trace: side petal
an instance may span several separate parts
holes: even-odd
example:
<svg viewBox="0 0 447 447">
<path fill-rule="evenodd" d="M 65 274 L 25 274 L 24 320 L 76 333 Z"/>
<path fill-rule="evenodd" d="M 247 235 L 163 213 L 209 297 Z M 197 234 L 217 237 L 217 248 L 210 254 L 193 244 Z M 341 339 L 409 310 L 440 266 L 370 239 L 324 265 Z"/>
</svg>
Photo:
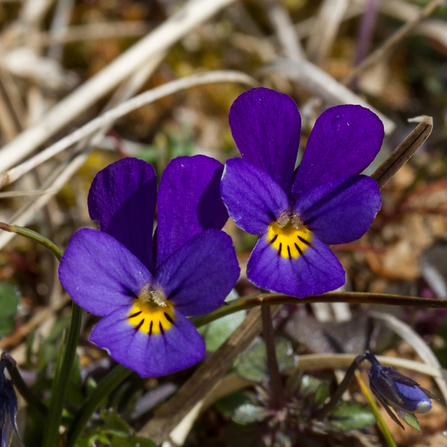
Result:
<svg viewBox="0 0 447 447">
<path fill-rule="evenodd" d="M 133 158 L 125 158 L 110 165 L 98 173 L 92 183 L 88 197 L 88 206 L 91 219 L 98 221 L 101 230 L 109 234 L 124 245 L 129 250 L 146 266 L 151 269 L 153 264 L 152 249 L 152 232 L 157 193 L 157 183 L 156 174 L 153 166 L 144 161 Z"/>
<path fill-rule="evenodd" d="M 310 295 L 319 294 L 334 290 L 343 285 L 346 280 L 343 268 L 334 254 L 317 237 L 313 236 L 308 247 L 301 255 L 292 258 L 281 256 L 264 234 L 257 243 L 248 261 L 247 274 L 248 279 L 260 288 L 301 298 Z"/>
<path fill-rule="evenodd" d="M 190 157 L 178 157 L 170 162 L 163 173 L 160 183 L 158 201 L 157 254 L 157 266 L 193 236 L 205 230 L 212 229 L 221 229 L 229 217 L 220 195 L 220 181 L 224 166 L 216 160 L 202 155 Z"/>
<path fill-rule="evenodd" d="M 239 276 L 240 270 L 232 243 L 231 238 L 221 230 L 208 230 L 193 237 L 168 258 L 164 262 L 156 271 L 154 281 L 162 288 L 165 295 L 174 305 L 176 309 L 185 315 L 192 316 L 201 315 L 213 311 L 221 305 L 236 283 Z"/>
<path fill-rule="evenodd" d="M 174 322 L 170 328 L 159 333 L 150 335 L 146 332 L 140 330 L 129 322 L 128 314 L 131 308 L 127 307 L 116 310 L 99 321 L 88 339 L 103 349 L 107 349 L 113 359 L 136 372 L 142 377 L 155 377 L 173 373 L 189 367 L 197 363 L 203 358 L 205 351 L 205 343 L 191 322 L 179 312 L 174 312 Z"/>
<path fill-rule="evenodd" d="M 289 194 L 300 141 L 301 121 L 299 112 L 294 100 L 287 95 L 265 88 L 254 88 L 240 95 L 232 104 L 229 115 L 229 122 L 233 137 L 243 158 L 251 162 L 265 171 Z"/>
<path fill-rule="evenodd" d="M 318 185 L 337 178 L 361 173 L 374 159 L 381 147 L 384 136 L 383 122 L 370 110 L 358 105 L 341 105 L 326 110 L 317 120 L 308 140 L 304 154 L 295 177 L 292 189 L 292 195 L 306 191 Z"/>
<path fill-rule="evenodd" d="M 327 182 L 308 191 L 297 197 L 293 208 L 298 211 L 304 224 L 308 228 L 325 244 L 338 244 L 351 242 L 361 237 L 370 227 L 381 206 L 381 200 L 379 188 L 376 182 L 369 177 L 360 175 L 341 178 Z"/>
<path fill-rule="evenodd" d="M 81 229 L 72 236 L 62 257 L 59 268 L 59 277 L 63 286 L 75 303 L 94 315 L 104 316 L 123 306 L 127 306 L 140 293 L 141 287 L 151 281 L 152 276 L 143 264 L 128 250 L 120 243 L 111 236 L 98 230 L 88 229 Z"/>
<path fill-rule="evenodd" d="M 221 194 L 230 216 L 237 225 L 245 231 L 251 234 L 263 234 L 271 223 L 277 219 L 283 211 L 287 211 L 290 207 L 290 203 L 286 194 L 279 184 L 271 178 L 268 173 L 251 163 L 242 159 L 236 158 L 227 161 L 221 183 Z"/>
</svg>

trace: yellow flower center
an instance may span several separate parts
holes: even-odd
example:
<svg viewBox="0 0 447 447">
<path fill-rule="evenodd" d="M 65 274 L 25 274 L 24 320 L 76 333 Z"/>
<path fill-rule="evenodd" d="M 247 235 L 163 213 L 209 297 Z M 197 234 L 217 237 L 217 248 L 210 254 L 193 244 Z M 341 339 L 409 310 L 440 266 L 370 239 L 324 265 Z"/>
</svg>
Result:
<svg viewBox="0 0 447 447">
<path fill-rule="evenodd" d="M 128 315 L 129 323 L 133 325 L 137 331 L 142 331 L 149 335 L 159 334 L 171 328 L 175 320 L 173 306 L 164 296 L 160 289 L 144 286 L 141 290 L 139 296 L 135 301 Z"/>
<path fill-rule="evenodd" d="M 270 225 L 267 234 L 267 238 L 273 248 L 275 248 L 280 256 L 291 259 L 302 255 L 308 249 L 311 244 L 312 234 L 303 224 L 299 223 L 298 218 L 295 216 L 291 218 L 285 223 L 279 219 L 277 220 L 281 222 L 275 222 Z"/>
</svg>

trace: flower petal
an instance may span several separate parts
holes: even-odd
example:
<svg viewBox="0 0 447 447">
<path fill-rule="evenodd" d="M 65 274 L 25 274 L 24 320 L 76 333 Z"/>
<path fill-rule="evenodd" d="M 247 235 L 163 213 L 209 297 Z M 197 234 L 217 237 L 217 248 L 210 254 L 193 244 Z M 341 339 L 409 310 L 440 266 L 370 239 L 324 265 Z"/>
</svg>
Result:
<svg viewBox="0 0 447 447">
<path fill-rule="evenodd" d="M 150 335 L 140 330 L 129 322 L 128 316 L 130 308 L 126 307 L 116 310 L 111 314 L 103 318 L 99 321 L 88 339 L 100 347 L 108 350 L 112 358 L 123 365 L 135 371 L 142 377 L 154 377 L 173 373 L 191 366 L 195 364 L 203 358 L 205 351 L 205 343 L 191 322 L 179 312 L 174 312 L 175 319 L 171 327 L 159 333 Z"/>
<path fill-rule="evenodd" d="M 153 166 L 144 161 L 133 158 L 125 158 L 109 165 L 97 174 L 91 185 L 88 198 L 88 206 L 91 219 L 98 221 L 101 230 L 109 234 L 124 245 L 129 250 L 147 267 L 151 269 L 153 265 L 152 248 L 152 232 L 157 192 L 157 185 L 156 174 Z"/>
<path fill-rule="evenodd" d="M 232 104 L 229 115 L 229 122 L 233 137 L 243 158 L 251 162 L 265 171 L 289 194 L 300 141 L 301 121 L 299 111 L 293 99 L 286 95 L 266 88 L 254 88 L 240 95 Z"/>
<path fill-rule="evenodd" d="M 377 183 L 369 177 L 360 175 L 340 178 L 327 182 L 308 191 L 297 197 L 294 207 L 299 213 L 304 224 L 325 244 L 338 244 L 351 242 L 361 237 L 368 230 L 381 206 L 380 192 Z"/>
<path fill-rule="evenodd" d="M 311 239 L 311 245 L 299 256 L 292 258 L 281 256 L 264 234 L 257 243 L 248 261 L 247 274 L 248 279 L 260 288 L 271 291 L 299 297 L 324 293 L 335 289 L 345 284 L 345 271 L 331 250 L 314 236 Z"/>
<path fill-rule="evenodd" d="M 188 241 L 178 250 L 168 258 L 164 262 L 158 269 L 155 274 L 154 282 L 162 288 L 165 295 L 174 304 L 176 309 L 185 315 L 192 316 L 201 315 L 213 311 L 221 305 L 236 283 L 240 272 L 234 248 L 230 237 L 221 230 L 208 230 L 195 236 Z"/>
<path fill-rule="evenodd" d="M 293 195 L 306 191 L 316 186 L 339 177 L 352 175 L 361 173 L 374 159 L 381 147 L 384 135 L 383 125 L 380 119 L 370 110 L 357 105 L 341 105 L 326 110 L 317 120 L 309 138 L 303 157 L 296 174 L 292 189 Z"/>
<path fill-rule="evenodd" d="M 205 230 L 212 229 L 221 229 L 229 217 L 220 195 L 220 181 L 223 170 L 222 164 L 217 160 L 201 155 L 191 157 L 178 157 L 170 162 L 163 173 L 160 183 L 158 201 L 157 254 L 157 266 L 193 236 Z"/>
<path fill-rule="evenodd" d="M 73 235 L 61 259 L 59 270 L 59 277 L 62 284 L 75 303 L 94 315 L 103 316 L 123 306 L 127 306 L 140 292 L 142 286 L 151 281 L 152 277 L 150 273 L 142 263 L 128 250 L 124 246 L 111 236 L 98 230 L 88 229 L 81 229 Z"/>
<path fill-rule="evenodd" d="M 277 219 L 283 211 L 288 210 L 290 203 L 286 194 L 279 184 L 266 172 L 248 161 L 236 158 L 227 161 L 221 183 L 221 195 L 231 217 L 236 224 L 245 231 L 252 234 L 263 234 L 271 223 Z"/>
</svg>

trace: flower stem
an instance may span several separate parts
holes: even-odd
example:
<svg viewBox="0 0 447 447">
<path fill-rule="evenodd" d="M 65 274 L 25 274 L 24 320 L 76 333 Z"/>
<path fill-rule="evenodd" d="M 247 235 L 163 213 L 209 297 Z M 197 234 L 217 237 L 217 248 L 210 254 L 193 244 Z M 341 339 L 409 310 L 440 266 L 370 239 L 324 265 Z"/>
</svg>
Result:
<svg viewBox="0 0 447 447">
<path fill-rule="evenodd" d="M 264 305 L 291 304 L 314 303 L 326 303 L 343 302 L 353 304 L 382 304 L 400 306 L 408 306 L 430 308 L 447 308 L 447 299 L 436 299 L 376 293 L 340 292 L 331 292 L 326 294 L 310 296 L 302 298 L 273 293 L 262 293 L 236 299 L 214 311 L 208 314 L 198 317 L 191 318 L 191 320 L 196 327 L 199 327 L 230 314 L 241 311 Z"/>
<path fill-rule="evenodd" d="M 359 371 L 355 371 L 356 378 L 358 383 L 370 406 L 375 415 L 384 437 L 388 447 L 397 447 L 393 438 L 375 402 L 373 397 L 368 388 L 364 382 Z"/>
<path fill-rule="evenodd" d="M 97 387 L 75 416 L 68 433 L 67 447 L 71 447 L 75 446 L 78 439 L 86 425 L 95 411 L 109 394 L 133 372 L 122 365 L 117 365 L 100 381 Z"/>
<path fill-rule="evenodd" d="M 46 416 L 48 412 L 48 409 L 39 399 L 28 386 L 23 379 L 16 365 L 14 360 L 6 362 L 6 367 L 13 381 L 15 386 L 20 394 L 30 406 L 34 407 L 36 410 L 44 416 Z M 3 353 L 1 358 L 3 358 L 5 353 Z M 6 354 L 6 358 L 10 356 Z"/>
<path fill-rule="evenodd" d="M 55 378 L 55 385 L 52 391 L 48 415 L 46 419 L 46 428 L 44 432 L 44 437 L 42 447 L 53 447 L 57 445 L 57 439 L 59 435 L 59 428 L 61 423 L 67 388 L 75 356 L 81 327 L 82 315 L 82 309 L 73 302 L 70 327 L 65 348 L 63 354 L 60 370 Z"/>
<path fill-rule="evenodd" d="M 346 372 L 345 377 L 339 385 L 328 403 L 316 413 L 312 416 L 317 419 L 321 419 L 331 412 L 337 405 L 339 401 L 344 393 L 348 388 L 351 381 L 355 373 L 362 362 L 367 358 L 367 354 L 363 354 L 356 357 Z"/>
<path fill-rule="evenodd" d="M 275 408 L 279 409 L 283 408 L 285 402 L 281 378 L 278 366 L 276 354 L 275 350 L 274 335 L 271 312 L 270 306 L 264 305 L 261 309 L 263 332 L 263 336 L 266 344 L 268 369 L 270 379 L 270 383 L 273 395 L 273 403 Z"/>
</svg>

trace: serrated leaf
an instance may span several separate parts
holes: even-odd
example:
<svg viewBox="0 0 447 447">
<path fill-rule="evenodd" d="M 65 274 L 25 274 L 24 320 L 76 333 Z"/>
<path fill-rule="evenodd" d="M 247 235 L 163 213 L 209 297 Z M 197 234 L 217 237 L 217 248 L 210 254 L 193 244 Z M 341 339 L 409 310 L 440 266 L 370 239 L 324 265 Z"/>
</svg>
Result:
<svg viewBox="0 0 447 447">
<path fill-rule="evenodd" d="M 253 403 L 248 403 L 240 406 L 235 410 L 233 417 L 233 421 L 237 423 L 244 424 L 263 421 L 265 419 L 269 416 L 268 410 L 266 408 L 252 404 Z"/>
<path fill-rule="evenodd" d="M 345 431 L 355 429 L 363 429 L 368 426 L 375 424 L 376 420 L 373 412 L 369 407 L 357 402 L 343 402 L 340 406 L 333 410 L 329 417 L 329 424 L 334 428 L 341 431 Z"/>
<path fill-rule="evenodd" d="M 14 329 L 15 321 L 14 317 L 17 311 L 19 303 L 19 296 L 16 289 L 11 284 L 5 283 L 0 283 L 0 301 L 1 305 L 0 322 L 0 338 L 8 334 Z"/>
<path fill-rule="evenodd" d="M 411 413 L 406 412 L 402 410 L 395 409 L 395 411 L 400 418 L 408 425 L 413 428 L 421 432 L 421 429 L 418 421 L 415 415 Z"/>
<path fill-rule="evenodd" d="M 132 431 L 125 421 L 120 418 L 118 414 L 113 411 L 109 411 L 103 410 L 101 414 L 104 424 L 103 429 L 113 435 L 117 437 L 125 438 L 129 437 L 132 433 Z"/>
<path fill-rule="evenodd" d="M 243 378 L 247 380 L 259 382 L 265 382 L 269 380 L 268 373 L 266 347 L 264 342 L 260 340 L 260 341 L 251 346 L 245 353 L 240 356 L 235 365 L 237 373 Z M 294 354 L 291 343 L 286 339 L 282 337 L 275 337 L 275 347 L 279 371 L 283 372 L 296 366 L 298 361 L 297 356 Z"/>
<path fill-rule="evenodd" d="M 219 400 L 215 405 L 216 409 L 223 415 L 228 417 L 232 417 L 236 409 L 244 404 L 252 403 L 251 399 L 245 394 L 241 392 L 235 392 Z"/>
</svg>

